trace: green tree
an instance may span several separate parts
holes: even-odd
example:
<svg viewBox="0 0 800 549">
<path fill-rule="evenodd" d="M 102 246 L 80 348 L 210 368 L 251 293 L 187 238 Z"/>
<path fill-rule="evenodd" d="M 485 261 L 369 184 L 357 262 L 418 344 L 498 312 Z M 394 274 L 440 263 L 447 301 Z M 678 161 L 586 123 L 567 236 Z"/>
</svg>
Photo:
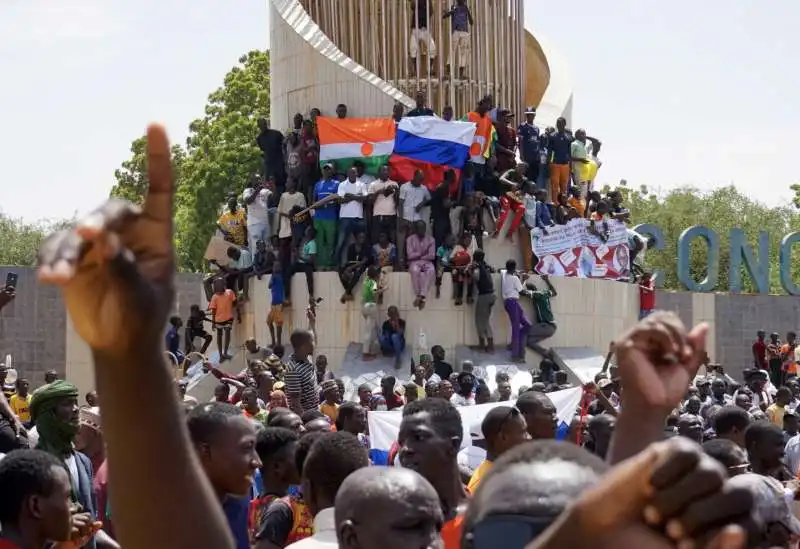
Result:
<svg viewBox="0 0 800 549">
<path fill-rule="evenodd" d="M 665 249 L 661 251 L 649 250 L 646 255 L 646 262 L 649 268 L 660 269 L 664 274 L 663 287 L 667 289 L 684 289 L 677 278 L 677 250 L 678 238 L 684 230 L 694 225 L 703 225 L 715 231 L 720 236 L 720 252 L 719 279 L 715 291 L 727 291 L 730 260 L 730 248 L 729 232 L 731 228 L 739 228 L 743 230 L 750 245 L 758 253 L 757 242 L 759 231 L 764 230 L 770 234 L 770 293 L 783 293 L 779 276 L 779 247 L 782 236 L 800 229 L 800 215 L 790 207 L 770 208 L 745 196 L 733 186 L 724 187 L 705 193 L 690 187 L 673 189 L 661 197 L 651 193 L 644 185 L 636 190 L 623 185 L 619 187 L 631 212 L 632 225 L 651 223 L 661 228 L 666 240 Z M 707 246 L 698 238 L 691 246 L 691 272 L 694 280 L 704 279 L 707 271 Z M 753 282 L 742 267 L 742 284 L 744 292 L 756 292 Z M 794 267 L 794 280 L 800 281 L 800 267 Z"/>
<path fill-rule="evenodd" d="M 185 148 L 175 145 L 172 151 L 176 177 L 176 244 L 178 264 L 180 270 L 197 271 L 203 270 L 203 255 L 209 238 L 213 234 L 221 205 L 229 192 L 241 193 L 249 178 L 260 169 L 260 152 L 255 143 L 258 117 L 269 118 L 269 54 L 264 51 L 252 51 L 238 59 L 238 64 L 225 76 L 222 86 L 209 95 L 204 117 L 191 122 Z M 140 202 L 147 185 L 145 158 L 145 142 L 142 136 L 132 142 L 131 149 L 132 156 L 115 171 L 116 184 L 112 190 L 112 195 Z"/>
<path fill-rule="evenodd" d="M 32 266 L 36 264 L 37 256 L 41 243 L 48 234 L 67 225 L 71 221 L 26 223 L 21 220 L 12 218 L 0 213 L 0 240 L 3 244 L 0 248 L 0 265 L 23 266 Z"/>
<path fill-rule="evenodd" d="M 143 135 L 132 142 L 130 150 L 131 156 L 130 160 L 123 161 L 120 168 L 114 171 L 114 175 L 117 182 L 111 190 L 111 196 L 126 199 L 138 204 L 142 202 L 144 195 L 149 183 L 147 175 L 146 162 L 146 137 Z M 181 167 L 186 154 L 180 145 L 174 144 L 171 151 L 176 184 L 181 185 Z"/>
</svg>

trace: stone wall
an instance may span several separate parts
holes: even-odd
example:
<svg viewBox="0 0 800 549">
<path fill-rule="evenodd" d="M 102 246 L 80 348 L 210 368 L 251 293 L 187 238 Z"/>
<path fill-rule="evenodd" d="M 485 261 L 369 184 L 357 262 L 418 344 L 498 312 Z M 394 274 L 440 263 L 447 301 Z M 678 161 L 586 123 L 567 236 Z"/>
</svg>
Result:
<svg viewBox="0 0 800 549">
<path fill-rule="evenodd" d="M 8 272 L 18 273 L 17 297 L 0 312 L 0 362 L 8 354 L 12 355 L 14 367 L 35 386 L 42 384 L 44 379 L 44 372 L 52 369 L 57 371 L 61 376 L 65 376 L 66 338 L 66 313 L 59 293 L 56 288 L 36 284 L 35 269 L 28 267 L 14 267 L 0 266 L 0 285 L 4 285 Z"/>
<path fill-rule="evenodd" d="M 78 384 L 82 391 L 92 386 L 89 350 L 73 330 L 57 288 L 36 284 L 35 269 L 28 267 L 14 267 L 0 266 L 0 284 L 4 284 L 8 272 L 12 271 L 18 274 L 17 297 L 0 312 L 0 362 L 8 354 L 12 355 L 14 367 L 36 387 L 43 383 L 45 371 L 52 369 L 58 372 L 60 376 L 69 378 Z M 205 302 L 202 293 L 201 274 L 178 274 L 176 281 L 176 297 L 173 312 L 185 319 L 192 304 L 196 303 L 203 307 Z M 72 374 L 77 371 L 87 372 L 77 378 Z"/>
</svg>

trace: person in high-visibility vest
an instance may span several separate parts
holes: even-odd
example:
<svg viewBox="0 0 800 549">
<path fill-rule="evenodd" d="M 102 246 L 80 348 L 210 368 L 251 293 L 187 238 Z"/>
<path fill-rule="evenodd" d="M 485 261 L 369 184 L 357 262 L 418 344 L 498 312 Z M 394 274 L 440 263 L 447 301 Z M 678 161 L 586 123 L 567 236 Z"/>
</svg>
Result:
<svg viewBox="0 0 800 549">
<path fill-rule="evenodd" d="M 495 130 L 491 118 L 488 114 L 491 108 L 492 100 L 491 96 L 486 96 L 479 101 L 476 110 L 468 113 L 462 120 L 476 124 L 476 132 L 473 138 L 469 153 L 470 154 L 469 161 L 473 166 L 473 173 L 476 179 L 476 182 L 482 180 L 485 174 L 487 160 L 491 155 L 490 148 Z"/>
</svg>

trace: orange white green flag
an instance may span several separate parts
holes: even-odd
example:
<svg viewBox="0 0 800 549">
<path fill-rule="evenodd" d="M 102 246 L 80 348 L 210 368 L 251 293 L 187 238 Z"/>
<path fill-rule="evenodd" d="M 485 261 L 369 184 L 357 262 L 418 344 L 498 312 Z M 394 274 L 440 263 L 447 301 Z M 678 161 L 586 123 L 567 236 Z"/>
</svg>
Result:
<svg viewBox="0 0 800 549">
<path fill-rule="evenodd" d="M 393 118 L 347 118 L 343 119 L 324 117 L 317 117 L 317 127 L 320 145 L 320 165 L 334 162 L 337 173 L 344 173 L 355 161 L 359 160 L 364 163 L 366 172 L 376 176 L 380 167 L 387 164 L 394 148 L 396 128 Z"/>
</svg>

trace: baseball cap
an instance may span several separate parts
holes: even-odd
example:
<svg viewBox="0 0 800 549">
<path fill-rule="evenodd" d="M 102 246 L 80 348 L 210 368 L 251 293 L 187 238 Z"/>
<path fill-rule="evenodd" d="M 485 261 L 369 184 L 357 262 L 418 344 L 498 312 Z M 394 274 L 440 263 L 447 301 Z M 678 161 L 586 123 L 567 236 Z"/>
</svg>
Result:
<svg viewBox="0 0 800 549">
<path fill-rule="evenodd" d="M 334 167 L 332 163 L 328 162 L 328 163 L 323 164 L 322 168 L 325 169 L 334 169 Z"/>
<path fill-rule="evenodd" d="M 536 114 L 536 108 L 533 106 L 530 106 L 526 107 L 524 114 Z"/>
<path fill-rule="evenodd" d="M 771 523 L 780 523 L 793 534 L 800 535 L 800 522 L 794 515 L 786 498 L 783 486 L 775 479 L 752 473 L 747 473 L 733 477 L 728 481 L 732 486 L 747 489 L 753 497 L 752 512 L 760 524 L 767 525 Z"/>
</svg>

